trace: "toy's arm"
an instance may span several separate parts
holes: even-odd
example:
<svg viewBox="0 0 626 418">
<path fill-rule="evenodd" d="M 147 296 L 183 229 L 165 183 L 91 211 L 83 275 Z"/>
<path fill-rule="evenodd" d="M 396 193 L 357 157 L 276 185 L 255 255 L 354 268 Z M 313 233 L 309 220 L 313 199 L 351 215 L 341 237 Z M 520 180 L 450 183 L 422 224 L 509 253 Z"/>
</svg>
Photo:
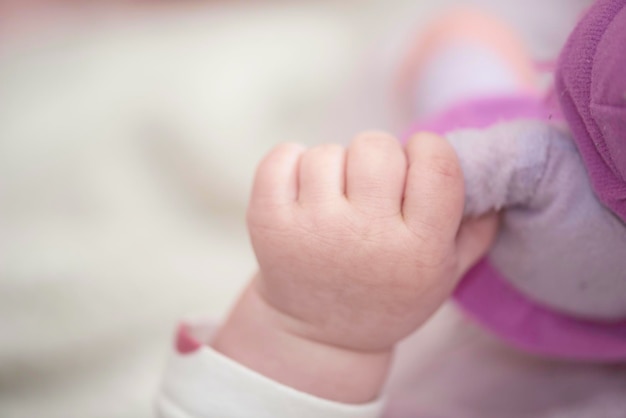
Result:
<svg viewBox="0 0 626 418">
<path fill-rule="evenodd" d="M 586 168 L 568 132 L 553 125 L 536 121 L 518 121 L 499 124 L 484 130 L 463 130 L 446 135 L 458 153 L 465 178 L 466 215 L 473 216 L 501 209 L 510 209 L 503 215 L 499 238 L 490 253 L 490 262 L 515 287 L 535 302 L 564 313 L 594 320 L 622 320 L 626 314 L 626 284 L 623 273 L 626 269 L 626 225 L 598 200 L 591 186 Z"/>
<path fill-rule="evenodd" d="M 535 193 L 549 160 L 550 147 L 555 135 L 563 136 L 563 131 L 556 126 L 537 121 L 523 120 L 501 123 L 486 129 L 470 129 L 451 132 L 445 136 L 457 151 L 465 177 L 466 197 L 465 216 L 477 216 L 494 210 L 498 210 L 528 203 Z"/>
</svg>

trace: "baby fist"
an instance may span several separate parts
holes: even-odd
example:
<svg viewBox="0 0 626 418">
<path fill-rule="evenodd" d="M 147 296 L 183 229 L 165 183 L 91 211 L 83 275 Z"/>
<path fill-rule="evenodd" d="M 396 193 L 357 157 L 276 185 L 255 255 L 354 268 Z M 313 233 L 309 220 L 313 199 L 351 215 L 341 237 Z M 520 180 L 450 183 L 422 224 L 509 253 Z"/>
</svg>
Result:
<svg viewBox="0 0 626 418">
<path fill-rule="evenodd" d="M 256 175 L 248 215 L 249 232 L 261 270 L 252 287 L 269 307 L 277 312 L 278 325 L 292 333 L 318 342 L 360 351 L 386 351 L 422 324 L 448 297 L 457 280 L 487 249 L 494 230 L 494 222 L 461 226 L 464 199 L 463 176 L 454 150 L 443 138 L 429 134 L 421 134 L 410 140 L 405 149 L 396 139 L 381 133 L 365 133 L 354 139 L 347 150 L 338 145 L 321 145 L 307 150 L 292 144 L 279 145 L 261 162 Z"/>
</svg>

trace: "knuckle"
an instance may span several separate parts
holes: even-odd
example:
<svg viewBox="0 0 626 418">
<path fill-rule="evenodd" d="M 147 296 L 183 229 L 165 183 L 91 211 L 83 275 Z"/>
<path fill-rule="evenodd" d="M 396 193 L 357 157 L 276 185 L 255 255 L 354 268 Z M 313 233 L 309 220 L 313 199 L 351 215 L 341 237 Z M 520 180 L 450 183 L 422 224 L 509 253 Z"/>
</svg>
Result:
<svg viewBox="0 0 626 418">
<path fill-rule="evenodd" d="M 329 155 L 334 155 L 343 152 L 344 147 L 338 144 L 334 143 L 324 143 L 326 144 L 321 144 L 314 147 L 309 152 L 324 156 Z"/>
<path fill-rule="evenodd" d="M 269 177 L 275 175 L 276 167 L 282 166 L 288 162 L 293 154 L 296 154 L 303 151 L 305 148 L 301 145 L 294 143 L 281 143 L 272 148 L 261 160 L 256 169 L 255 178 L 264 177 Z"/>
<path fill-rule="evenodd" d="M 258 168 L 257 172 L 264 171 L 272 171 L 276 164 L 283 164 L 290 159 L 291 155 L 305 151 L 305 147 L 299 144 L 287 142 L 285 143 L 281 143 L 275 146 L 265 157 L 261 162 Z"/>
<path fill-rule="evenodd" d="M 329 144 L 324 144 L 318 145 L 306 151 L 303 155 L 303 164 L 309 164 L 315 166 L 326 163 L 328 162 L 329 158 L 342 154 L 344 152 L 344 148 L 341 145 L 328 143 Z"/>
<path fill-rule="evenodd" d="M 456 157 L 448 155 L 435 155 L 430 161 L 429 167 L 430 171 L 436 175 L 453 180 L 458 180 L 456 179 L 462 178 L 461 168 L 456 158 Z"/>
<path fill-rule="evenodd" d="M 310 235 L 327 242 L 339 244 L 356 241 L 363 237 L 363 231 L 368 227 L 364 223 L 364 218 L 353 212 L 344 207 L 330 206 L 322 207 L 317 210 L 306 213 L 302 219 L 298 222 L 303 231 Z"/>
<path fill-rule="evenodd" d="M 384 191 L 385 185 L 383 184 L 372 183 L 371 188 L 371 194 L 362 196 L 358 204 L 353 205 L 355 211 L 372 220 L 379 221 L 385 221 L 389 218 L 394 218 L 401 214 L 400 201 L 390 197 L 380 197 Z"/>
<path fill-rule="evenodd" d="M 421 145 L 419 151 L 423 153 L 421 160 L 424 165 L 425 169 L 436 175 L 447 178 L 455 179 L 462 178 L 461 166 L 455 151 L 449 143 L 443 138 L 435 135 L 427 134 L 423 134 L 421 138 L 414 138 L 411 146 Z"/>
<path fill-rule="evenodd" d="M 426 147 L 422 155 L 421 162 L 421 168 L 428 174 L 447 179 L 451 181 L 457 181 L 463 178 L 463 175 L 460 163 L 455 152 L 447 142 L 443 141 L 438 141 L 437 145 Z"/>
<path fill-rule="evenodd" d="M 327 204 L 325 205 L 321 205 L 314 210 L 309 212 L 306 217 L 307 221 L 306 222 L 310 230 L 314 233 L 325 233 L 323 234 L 333 233 L 341 228 L 347 221 L 346 217 L 343 211 L 334 204 Z"/>
<path fill-rule="evenodd" d="M 387 133 L 379 131 L 366 131 L 356 136 L 352 143 L 356 147 L 370 147 L 380 149 L 393 149 L 399 147 L 399 142 L 391 135 Z"/>
</svg>

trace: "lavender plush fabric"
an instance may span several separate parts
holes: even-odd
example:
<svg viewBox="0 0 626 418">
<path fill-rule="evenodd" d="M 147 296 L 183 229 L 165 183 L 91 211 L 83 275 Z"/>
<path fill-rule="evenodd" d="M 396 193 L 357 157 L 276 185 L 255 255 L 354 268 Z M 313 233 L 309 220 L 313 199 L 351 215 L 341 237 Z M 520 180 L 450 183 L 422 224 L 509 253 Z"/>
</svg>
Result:
<svg viewBox="0 0 626 418">
<path fill-rule="evenodd" d="M 551 114 L 538 99 L 530 97 L 509 97 L 462 103 L 414 128 L 444 133 L 458 153 L 466 180 L 466 215 L 477 215 L 496 209 L 504 209 L 501 232 L 491 254 L 468 273 L 455 293 L 455 298 L 469 315 L 517 347 L 543 355 L 580 359 L 613 361 L 626 359 L 626 323 L 625 319 L 626 289 L 622 272 L 626 270 L 626 260 L 621 249 L 626 248 L 626 226 L 597 200 L 590 185 L 583 163 L 567 130 L 550 122 Z"/>
<path fill-rule="evenodd" d="M 626 224 L 600 203 L 591 188 L 585 168 L 567 130 L 545 122 L 522 119 L 496 124 L 487 129 L 469 129 L 450 132 L 447 137 L 459 155 L 465 176 L 466 200 L 466 215 L 481 215 L 491 210 L 508 209 L 503 215 L 503 226 L 490 256 L 490 262 L 513 286 L 536 302 L 575 317 L 604 321 L 618 321 L 626 318 Z"/>
<path fill-rule="evenodd" d="M 527 97 L 489 98 L 461 104 L 415 127 L 445 134 L 459 153 L 466 180 L 466 214 L 481 214 L 493 209 L 505 209 L 501 232 L 492 252 L 464 278 L 454 296 L 470 315 L 505 339 L 523 349 L 545 355 L 589 360 L 626 361 L 626 70 L 626 0 L 599 0 L 588 12 L 571 36 L 560 58 L 555 87 L 565 121 L 560 129 L 551 118 L 561 113 L 550 109 L 539 100 Z"/>
</svg>

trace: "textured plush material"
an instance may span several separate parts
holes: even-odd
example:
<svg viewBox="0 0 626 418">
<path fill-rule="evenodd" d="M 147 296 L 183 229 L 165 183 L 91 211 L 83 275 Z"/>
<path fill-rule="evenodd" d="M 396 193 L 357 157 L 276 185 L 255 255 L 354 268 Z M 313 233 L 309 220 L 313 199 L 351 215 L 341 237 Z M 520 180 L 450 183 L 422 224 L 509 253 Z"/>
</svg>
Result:
<svg viewBox="0 0 626 418">
<path fill-rule="evenodd" d="M 562 114 L 536 98 L 526 97 L 488 98 L 458 105 L 415 127 L 445 134 L 458 151 L 466 179 L 466 213 L 471 215 L 504 208 L 501 232 L 491 253 L 466 276 L 456 292 L 456 298 L 469 314 L 505 339 L 526 350 L 545 355 L 590 360 L 610 361 L 626 359 L 626 103 L 626 17 L 625 0 L 601 0 L 590 9 L 572 34 L 560 57 L 555 90 L 568 131 L 554 126 L 554 116 Z"/>
<path fill-rule="evenodd" d="M 600 199 L 620 216 L 622 220 L 626 220 L 626 0 L 600 0 L 594 5 L 577 26 L 566 44 L 560 57 L 556 79 L 556 88 L 563 112 L 569 124 L 579 150 L 586 164 L 595 190 Z"/>
<path fill-rule="evenodd" d="M 541 101 L 531 97 L 508 97 L 461 104 L 423 123 L 420 128 L 435 131 L 446 135 L 459 155 L 466 180 L 466 215 L 477 215 L 496 209 L 505 209 L 500 235 L 488 259 L 482 261 L 464 279 L 454 296 L 471 316 L 516 346 L 543 355 L 592 360 L 616 360 L 626 358 L 626 314 L 626 284 L 622 277 L 626 267 L 623 251 L 626 246 L 626 226 L 596 199 L 586 174 L 585 167 L 567 131 L 551 122 L 551 114 Z M 590 319 L 611 319 L 611 322 L 590 321 Z"/>
<path fill-rule="evenodd" d="M 505 276 L 511 284 L 535 301 L 564 313 L 587 319 L 616 321 L 626 318 L 626 256 L 626 225 L 597 200 L 590 185 L 583 163 L 567 132 L 550 124 L 525 120 L 497 124 L 487 129 L 455 131 L 447 135 L 460 157 L 466 178 L 466 215 L 478 215 L 494 209 L 508 208 L 503 217 L 503 227 L 490 257 L 493 266 Z"/>
</svg>

